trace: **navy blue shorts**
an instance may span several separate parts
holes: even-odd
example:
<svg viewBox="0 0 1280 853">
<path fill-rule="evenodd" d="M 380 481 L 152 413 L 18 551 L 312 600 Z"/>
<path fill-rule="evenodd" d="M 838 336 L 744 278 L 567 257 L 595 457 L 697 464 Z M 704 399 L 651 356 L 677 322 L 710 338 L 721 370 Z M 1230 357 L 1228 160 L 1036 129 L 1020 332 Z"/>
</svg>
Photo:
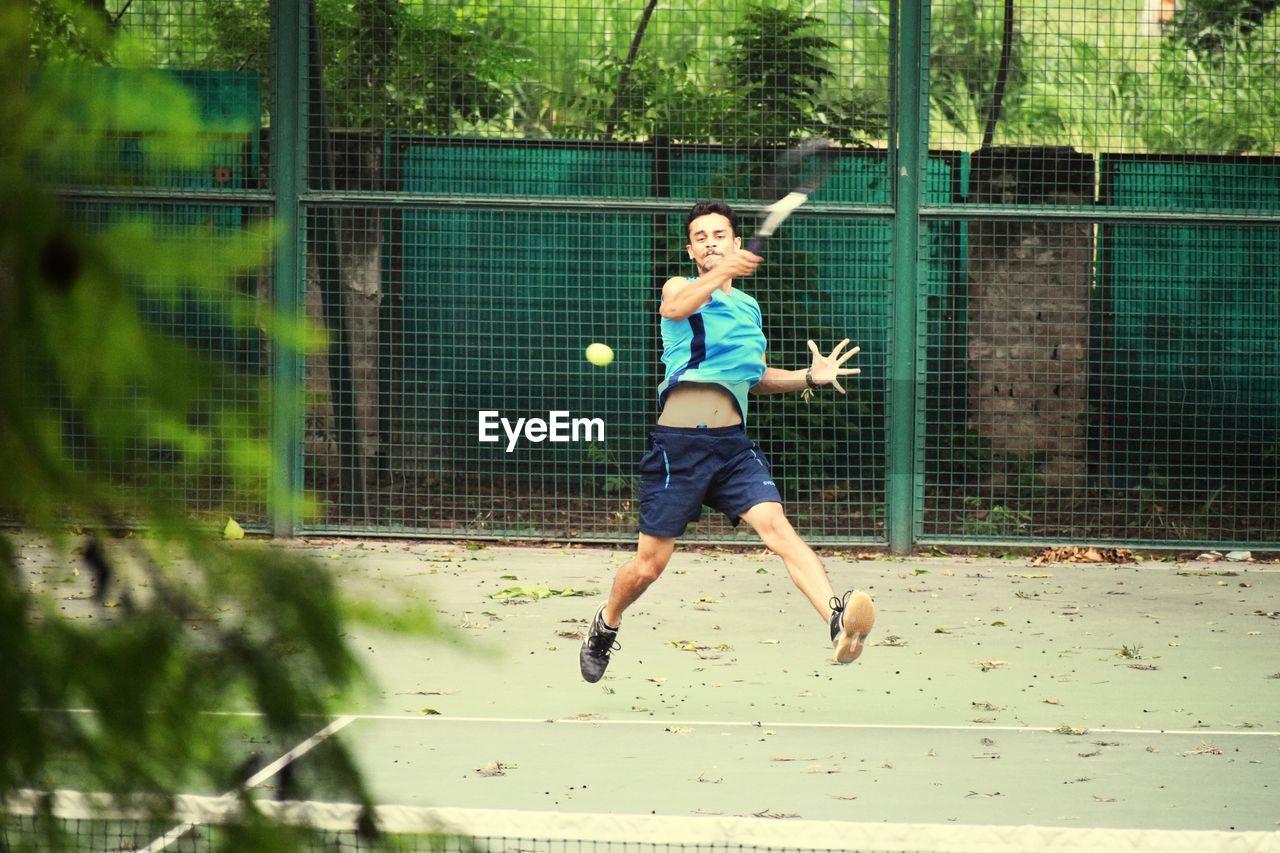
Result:
<svg viewBox="0 0 1280 853">
<path fill-rule="evenodd" d="M 742 514 L 755 505 L 766 502 L 782 502 L 780 493 L 773 480 L 769 464 L 759 447 L 747 436 L 742 426 L 715 428 L 678 428 L 658 425 L 650 435 L 650 448 L 640 463 L 640 531 L 653 536 L 671 538 L 681 536 L 689 523 L 699 519 L 704 504 L 725 514 L 736 527 Z"/>
</svg>

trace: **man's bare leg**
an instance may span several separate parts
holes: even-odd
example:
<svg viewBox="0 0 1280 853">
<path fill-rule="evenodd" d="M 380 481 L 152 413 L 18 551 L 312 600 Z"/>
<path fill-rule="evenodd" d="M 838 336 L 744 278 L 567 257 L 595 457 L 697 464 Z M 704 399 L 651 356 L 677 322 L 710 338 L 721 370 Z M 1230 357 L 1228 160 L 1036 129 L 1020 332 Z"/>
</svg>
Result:
<svg viewBox="0 0 1280 853">
<path fill-rule="evenodd" d="M 608 600 L 602 613 L 606 624 L 615 628 L 619 626 L 624 611 L 640 597 L 650 585 L 660 577 L 673 554 L 676 540 L 672 538 L 657 537 L 640 533 L 635 556 L 618 570 L 615 576 Z"/>
<path fill-rule="evenodd" d="M 781 505 L 775 502 L 765 502 L 751 508 L 742 515 L 770 549 L 782 559 L 793 581 L 830 628 L 836 661 L 843 664 L 858 659 L 863 649 L 863 641 L 875 624 L 875 607 L 869 596 L 863 592 L 850 592 L 842 601 L 836 597 L 825 569 L 815 552 L 801 539 L 783 513 Z M 840 606 L 841 614 L 838 624 L 832 625 L 832 602 Z"/>
<path fill-rule="evenodd" d="M 656 537 L 641 533 L 635 556 L 618 570 L 607 602 L 591 620 L 580 654 L 580 669 L 584 680 L 594 684 L 603 677 L 616 643 L 617 634 L 623 614 L 664 571 L 674 550 L 675 539 Z"/>
<path fill-rule="evenodd" d="M 829 623 L 832 613 L 830 602 L 835 596 L 830 580 L 820 559 L 808 544 L 803 541 L 784 514 L 781 504 L 774 502 L 756 504 L 745 512 L 742 516 L 761 538 L 765 545 L 782 559 L 793 582 L 809 601 L 825 623 Z"/>
</svg>

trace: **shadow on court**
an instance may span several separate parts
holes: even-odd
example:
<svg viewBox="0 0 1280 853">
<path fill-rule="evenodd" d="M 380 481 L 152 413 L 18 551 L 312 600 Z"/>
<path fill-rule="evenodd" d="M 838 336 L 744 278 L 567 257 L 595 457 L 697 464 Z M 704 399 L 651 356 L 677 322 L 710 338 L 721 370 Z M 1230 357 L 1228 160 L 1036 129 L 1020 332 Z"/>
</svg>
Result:
<svg viewBox="0 0 1280 853">
<path fill-rule="evenodd" d="M 380 686 L 339 735 L 354 747 L 380 802 L 412 805 L 682 816 L 702 814 L 928 824 L 1277 831 L 1280 804 L 1280 566 L 1252 563 L 1029 566 L 1027 559 L 826 557 L 835 588 L 866 588 L 875 597 L 880 617 L 865 654 L 850 667 L 832 665 L 825 627 L 792 586 L 779 560 L 760 552 L 678 551 L 665 576 L 627 613 L 610 669 L 599 685 L 582 682 L 576 661 L 582 632 L 628 551 L 574 547 L 481 548 L 426 542 L 327 542 L 298 545 L 338 562 L 347 593 L 376 602 L 431 601 L 464 640 L 455 646 L 365 630 L 352 639 Z"/>
</svg>

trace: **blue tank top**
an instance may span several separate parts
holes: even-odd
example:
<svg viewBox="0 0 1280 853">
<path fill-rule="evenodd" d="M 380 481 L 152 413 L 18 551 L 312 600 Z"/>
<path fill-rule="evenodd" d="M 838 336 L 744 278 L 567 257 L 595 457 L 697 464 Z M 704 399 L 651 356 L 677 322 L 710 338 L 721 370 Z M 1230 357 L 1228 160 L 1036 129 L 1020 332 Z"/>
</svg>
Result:
<svg viewBox="0 0 1280 853">
<path fill-rule="evenodd" d="M 762 314 L 755 298 L 735 288 L 729 294 L 719 289 L 713 291 L 708 302 L 687 318 L 677 321 L 662 318 L 660 326 L 663 343 L 664 380 L 658 387 L 660 405 L 665 402 L 666 395 L 681 381 L 719 384 L 731 393 L 746 423 L 748 391 L 761 380 L 766 367 L 764 358 L 767 344 L 762 328 Z"/>
</svg>

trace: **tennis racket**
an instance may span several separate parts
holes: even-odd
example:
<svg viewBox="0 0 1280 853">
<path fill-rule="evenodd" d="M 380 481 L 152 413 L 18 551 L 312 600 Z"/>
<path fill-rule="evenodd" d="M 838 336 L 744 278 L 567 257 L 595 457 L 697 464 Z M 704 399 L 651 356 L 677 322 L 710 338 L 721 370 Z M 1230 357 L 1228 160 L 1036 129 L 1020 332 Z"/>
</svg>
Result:
<svg viewBox="0 0 1280 853">
<path fill-rule="evenodd" d="M 756 254 L 791 214 L 808 200 L 809 196 L 819 188 L 834 166 L 836 147 L 831 140 L 819 137 L 808 139 L 780 154 L 764 190 L 777 200 L 765 209 L 761 223 L 747 244 L 748 250 Z"/>
</svg>

